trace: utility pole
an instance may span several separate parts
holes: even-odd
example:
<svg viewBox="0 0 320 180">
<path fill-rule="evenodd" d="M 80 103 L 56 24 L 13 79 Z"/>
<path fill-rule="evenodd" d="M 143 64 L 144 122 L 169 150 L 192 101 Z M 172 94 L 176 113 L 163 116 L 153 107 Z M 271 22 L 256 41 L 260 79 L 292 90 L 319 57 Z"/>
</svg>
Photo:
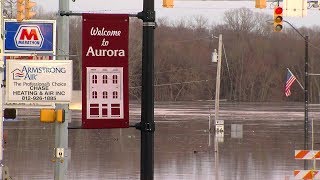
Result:
<svg viewBox="0 0 320 180">
<path fill-rule="evenodd" d="M 68 118 L 63 123 L 55 122 L 55 157 L 57 153 L 57 147 L 61 153 L 62 150 L 62 158 L 58 161 L 56 157 L 55 163 L 54 176 L 54 180 L 67 180 L 68 159 L 65 155 L 70 156 L 68 149 Z M 57 23 L 57 31 L 58 31 L 57 35 L 58 39 L 57 50 L 57 54 L 63 53 L 63 56 L 57 56 L 57 59 L 68 59 L 69 51 L 69 16 L 58 16 Z M 69 0 L 59 0 L 59 12 L 69 12 Z M 69 109 L 68 104 L 56 104 L 56 109 L 64 109 L 67 113 Z M 67 117 L 69 116 L 64 116 Z"/>
<path fill-rule="evenodd" d="M 140 175 L 141 173 L 140 180 L 154 180 L 154 133 L 155 129 L 154 116 L 154 37 L 155 21 L 154 0 L 143 0 L 143 11 L 137 14 L 139 18 L 143 20 L 143 33 L 142 56 L 142 84 L 141 107 L 141 122 L 136 125 L 137 129 L 141 130 L 141 160 L 140 164 L 141 166 Z"/>
<path fill-rule="evenodd" d="M 304 88 L 305 104 L 305 109 L 304 114 L 305 118 L 304 125 L 304 150 L 308 150 L 308 115 L 308 88 L 309 84 L 308 65 L 308 36 L 305 36 L 305 84 Z M 308 168 L 307 160 L 304 160 L 304 169 L 307 170 Z"/>
<path fill-rule="evenodd" d="M 214 144 L 215 160 L 215 179 L 218 180 L 219 180 L 219 152 L 218 139 L 217 135 L 215 132 L 214 139 Z"/>
<path fill-rule="evenodd" d="M 218 51 L 218 63 L 217 67 L 216 84 L 215 103 L 215 127 L 217 124 L 218 119 L 219 121 L 219 108 L 220 90 L 220 84 L 221 78 L 220 80 L 221 74 L 221 69 L 222 61 L 221 63 L 222 57 L 222 34 L 219 34 L 218 40 L 219 38 Z M 216 170 L 215 174 L 216 180 L 219 180 L 219 152 L 218 141 L 217 132 L 215 132 L 215 154 L 215 170 Z M 217 128 L 214 129 L 217 130 Z"/>
<path fill-rule="evenodd" d="M 218 51 L 218 64 L 217 68 L 216 83 L 215 101 L 215 122 L 214 124 L 216 125 L 218 119 L 219 121 L 219 107 L 220 91 L 220 84 L 221 78 L 220 80 L 221 73 L 221 69 L 222 61 L 221 63 L 222 55 L 222 34 L 219 34 L 219 38 Z"/>
</svg>

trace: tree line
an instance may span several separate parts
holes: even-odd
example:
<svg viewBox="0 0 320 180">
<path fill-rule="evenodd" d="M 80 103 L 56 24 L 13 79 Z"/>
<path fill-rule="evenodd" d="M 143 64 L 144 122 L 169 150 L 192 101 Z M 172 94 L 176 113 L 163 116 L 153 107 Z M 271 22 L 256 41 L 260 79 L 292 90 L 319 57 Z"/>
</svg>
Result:
<svg viewBox="0 0 320 180">
<path fill-rule="evenodd" d="M 272 16 L 261 13 L 256 13 L 246 8 L 232 9 L 225 12 L 223 23 L 214 25 L 210 24 L 209 20 L 201 16 L 195 16 L 187 20 L 183 19 L 169 22 L 168 18 L 158 19 L 155 34 L 155 100 L 162 101 L 201 100 L 215 99 L 216 64 L 211 62 L 211 56 L 213 51 L 218 48 L 218 40 L 213 36 L 223 35 L 223 45 L 221 87 L 220 95 L 222 99 L 239 102 L 257 102 L 304 101 L 304 90 L 295 82 L 291 89 L 292 94 L 289 98 L 284 96 L 284 87 L 288 68 L 292 71 L 302 85 L 304 86 L 305 64 L 305 40 L 298 33 L 287 24 L 283 24 L 285 28 L 282 32 L 273 32 Z M 130 87 L 130 93 L 133 98 L 140 99 L 140 89 L 138 88 L 141 83 L 141 22 L 133 21 L 130 27 Z M 320 27 L 298 27 L 298 31 L 309 36 L 309 73 L 320 73 L 318 59 L 320 47 Z M 318 103 L 320 97 L 319 76 L 309 76 L 309 98 L 312 103 Z"/>
</svg>

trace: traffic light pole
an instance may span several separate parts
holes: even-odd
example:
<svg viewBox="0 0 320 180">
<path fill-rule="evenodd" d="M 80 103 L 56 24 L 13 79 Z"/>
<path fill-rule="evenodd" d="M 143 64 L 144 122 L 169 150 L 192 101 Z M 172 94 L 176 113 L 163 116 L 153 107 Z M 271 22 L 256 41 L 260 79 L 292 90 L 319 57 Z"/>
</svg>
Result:
<svg viewBox="0 0 320 180">
<path fill-rule="evenodd" d="M 60 148 L 59 152 L 63 151 L 62 156 L 58 160 L 56 156 L 55 158 L 54 180 L 67 180 L 68 158 L 64 158 L 70 156 L 70 152 L 72 152 L 68 150 L 68 118 L 63 123 L 55 122 L 55 157 L 58 151 L 57 148 Z M 58 30 L 57 37 L 57 52 L 63 53 L 63 56 L 57 56 L 57 59 L 68 59 L 68 56 L 64 56 L 69 54 L 69 16 L 59 16 L 57 20 L 57 32 Z M 69 0 L 59 0 L 59 12 L 63 12 L 69 11 Z M 69 108 L 67 104 L 56 104 L 56 109 L 63 109 L 67 112 Z"/>
<path fill-rule="evenodd" d="M 308 91 L 309 83 L 309 73 L 308 58 L 309 60 L 308 53 L 308 37 L 307 35 L 305 36 L 300 33 L 292 24 L 285 20 L 282 21 L 285 22 L 291 26 L 304 40 L 305 42 L 305 77 L 304 96 L 305 103 L 304 114 L 304 150 L 308 150 L 309 146 L 308 145 L 309 140 L 308 129 L 309 124 L 308 119 L 308 107 L 309 101 L 308 97 L 309 95 Z M 304 169 L 306 170 L 308 169 L 308 165 L 307 160 L 304 160 Z"/>
<path fill-rule="evenodd" d="M 141 165 L 140 174 L 140 180 L 154 180 L 154 133 L 155 129 L 154 116 L 154 37 L 155 21 L 154 0 L 143 0 L 143 11 L 138 14 L 138 18 L 143 19 L 143 33 L 142 56 L 142 79 L 141 112 L 141 122 L 136 125 L 136 128 L 141 131 L 141 148 L 140 167 Z"/>
</svg>

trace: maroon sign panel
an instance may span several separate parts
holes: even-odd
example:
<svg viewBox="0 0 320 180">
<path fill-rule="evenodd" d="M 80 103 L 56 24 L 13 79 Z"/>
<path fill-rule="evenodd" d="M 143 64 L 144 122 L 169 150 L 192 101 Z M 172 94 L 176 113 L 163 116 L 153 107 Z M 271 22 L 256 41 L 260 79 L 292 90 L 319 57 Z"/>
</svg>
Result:
<svg viewBox="0 0 320 180">
<path fill-rule="evenodd" d="M 83 14 L 82 47 L 82 127 L 99 129 L 104 128 L 125 128 L 129 127 L 129 108 L 128 75 L 128 45 L 129 19 L 128 15 L 118 14 Z"/>
</svg>

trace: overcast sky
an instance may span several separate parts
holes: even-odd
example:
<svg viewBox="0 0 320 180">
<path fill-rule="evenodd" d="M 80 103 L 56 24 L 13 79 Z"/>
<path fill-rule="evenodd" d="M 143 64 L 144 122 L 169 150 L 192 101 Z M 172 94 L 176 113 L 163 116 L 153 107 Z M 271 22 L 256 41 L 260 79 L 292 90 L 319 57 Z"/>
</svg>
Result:
<svg viewBox="0 0 320 180">
<path fill-rule="evenodd" d="M 257 12 L 263 12 L 272 15 L 273 13 L 273 9 L 269 7 L 265 9 L 258 9 L 254 8 L 254 1 L 185 1 L 179 1 L 175 0 L 174 8 L 162 8 L 162 0 L 155 0 L 156 18 L 162 17 L 166 17 L 170 20 L 174 20 L 184 18 L 188 18 L 195 15 L 202 15 L 208 18 L 211 23 L 219 24 L 222 20 L 223 14 L 226 10 L 238 8 L 245 7 Z M 143 0 L 75 0 L 75 3 L 70 0 L 70 10 L 77 12 L 104 13 L 136 13 L 141 11 L 143 6 Z M 320 13 L 319 9 L 309 9 L 306 17 L 300 18 L 285 17 L 285 19 L 291 23 L 296 26 L 311 26 L 315 25 L 320 26 Z M 50 11 L 57 11 L 59 4 L 59 0 L 34 0 L 38 5 L 42 6 L 45 10 Z"/>
</svg>

